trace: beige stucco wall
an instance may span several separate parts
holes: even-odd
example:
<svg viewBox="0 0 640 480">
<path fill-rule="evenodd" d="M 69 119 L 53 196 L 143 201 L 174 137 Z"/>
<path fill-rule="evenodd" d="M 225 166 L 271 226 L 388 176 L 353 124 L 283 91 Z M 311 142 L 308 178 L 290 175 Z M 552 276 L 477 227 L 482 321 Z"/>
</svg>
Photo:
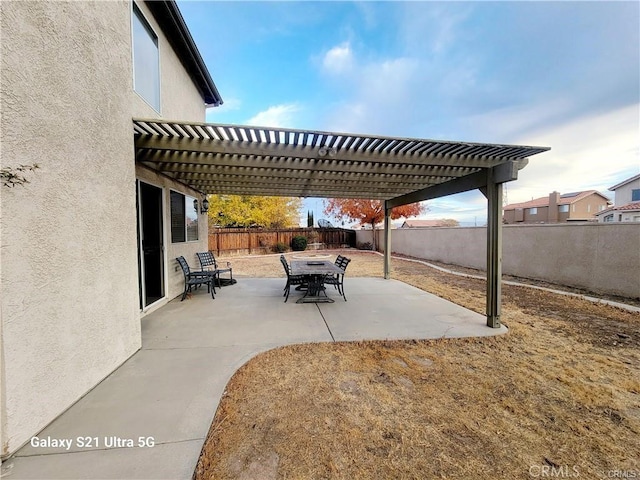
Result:
<svg viewBox="0 0 640 480">
<path fill-rule="evenodd" d="M 173 120 L 204 122 L 206 113 L 204 101 L 198 90 L 144 2 L 135 2 L 157 36 L 160 55 L 161 111 L 157 112 L 139 95 L 132 88 L 132 114 L 134 118 L 162 118 Z M 199 266 L 195 253 L 208 250 L 207 226 L 207 215 L 199 215 L 199 241 L 172 244 L 170 230 L 170 189 L 197 198 L 201 198 L 197 192 L 165 176 L 156 173 L 141 166 L 136 166 L 136 175 L 138 179 L 159 187 L 163 188 L 165 231 L 166 298 L 145 309 L 145 313 L 149 313 L 183 292 L 184 284 L 184 277 L 175 260 L 177 256 L 184 256 L 191 267 Z"/>
<path fill-rule="evenodd" d="M 2 167 L 38 163 L 41 168 L 29 176 L 32 183 L 11 189 L 0 187 L 1 236 L 0 263 L 1 341 L 0 348 L 2 456 L 15 451 L 139 349 L 141 343 L 140 328 L 135 181 L 138 174 L 145 179 L 149 174 L 135 171 L 132 117 L 159 117 L 133 90 L 131 41 L 131 2 L 126 0 L 84 2 L 44 2 L 0 2 L 2 20 L 2 81 L 1 156 Z M 205 115 L 204 101 L 144 4 L 140 7 L 158 34 L 161 60 L 161 114 L 166 119 L 204 121 Z M 192 263 L 195 251 L 206 250 L 206 216 L 200 216 L 201 241 L 168 248 L 168 299 L 182 292 L 182 274 L 173 270 L 174 256 L 185 255 Z M 165 178 L 154 179 L 165 188 L 165 204 L 168 211 L 170 186 L 186 194 L 195 195 Z"/>
<path fill-rule="evenodd" d="M 196 269 L 200 267 L 196 254 L 198 252 L 203 252 L 208 250 L 207 214 L 199 214 L 198 221 L 199 232 L 197 241 L 171 243 L 170 218 L 170 191 L 173 190 L 195 198 L 201 198 L 198 193 L 190 188 L 163 175 L 157 173 L 142 166 L 136 166 L 136 175 L 139 180 L 163 189 L 163 199 L 164 209 L 163 216 L 165 228 L 164 242 L 165 248 L 164 262 L 166 267 L 166 285 L 165 299 L 158 302 L 144 312 L 149 313 L 182 293 L 184 288 L 184 276 L 175 258 L 183 255 L 191 268 Z"/>
<path fill-rule="evenodd" d="M 581 219 L 596 218 L 595 215 L 606 208 L 607 204 L 606 200 L 598 195 L 593 194 L 570 205 L 569 218 L 572 219 Z"/>
<path fill-rule="evenodd" d="M 41 2 L 0 2 L 2 35 L 2 166 L 38 163 L 42 168 L 29 176 L 31 183 L 23 187 L 1 187 L 1 229 L 2 401 L 2 454 L 14 451 L 140 348 L 140 328 L 137 287 L 136 225 L 131 101 L 130 4 L 126 1 L 94 2 Z"/>
<path fill-rule="evenodd" d="M 636 189 L 640 189 L 640 179 L 637 179 L 622 186 L 616 189 L 614 194 L 615 196 L 615 206 L 621 206 L 632 202 L 632 190 Z"/>
<path fill-rule="evenodd" d="M 204 122 L 206 112 L 203 98 L 171 46 L 144 2 L 135 2 L 143 14 L 157 36 L 160 56 L 160 95 L 161 109 L 159 113 L 153 108 L 139 95 L 131 89 L 132 103 L 132 115 L 136 118 L 162 118 L 170 120 L 178 120 Z"/>
<path fill-rule="evenodd" d="M 581 224 L 511 225 L 503 227 L 503 273 L 528 278 L 581 288 L 591 291 L 636 298 L 640 297 L 640 224 L 611 224 L 587 223 Z M 446 263 L 486 270 L 486 229 L 479 227 L 466 228 L 420 228 L 391 230 L 392 252 Z M 370 241 L 371 232 L 357 232 L 357 242 Z M 378 230 L 379 245 L 383 246 L 383 232 Z"/>
</svg>

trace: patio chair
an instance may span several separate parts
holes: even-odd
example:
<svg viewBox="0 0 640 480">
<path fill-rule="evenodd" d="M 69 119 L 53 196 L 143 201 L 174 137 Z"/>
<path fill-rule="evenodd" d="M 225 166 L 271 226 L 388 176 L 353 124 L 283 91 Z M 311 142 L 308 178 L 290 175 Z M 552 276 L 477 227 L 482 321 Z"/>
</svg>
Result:
<svg viewBox="0 0 640 480">
<path fill-rule="evenodd" d="M 221 288 L 220 279 L 220 273 L 216 267 L 216 263 L 214 259 L 210 254 L 210 252 L 196 252 L 200 265 L 201 269 L 199 273 L 203 273 L 212 277 L 214 288 L 215 293 L 215 285 L 216 281 Z"/>
<path fill-rule="evenodd" d="M 324 283 L 332 285 L 336 288 L 345 301 L 347 301 L 346 297 L 344 293 L 344 273 L 351 259 L 339 255 L 334 264 L 343 270 L 343 273 L 330 276 L 325 278 Z"/>
<path fill-rule="evenodd" d="M 202 272 L 207 272 L 214 277 L 217 282 L 219 287 L 222 287 L 220 273 L 230 273 L 229 284 L 234 284 L 232 273 L 232 269 L 231 264 L 227 261 L 227 268 L 219 268 L 213 252 L 209 251 L 207 252 L 199 252 L 196 254 L 199 260 L 201 266 Z"/>
<path fill-rule="evenodd" d="M 213 260 L 215 269 L 218 270 L 219 274 L 222 273 L 229 273 L 230 276 L 228 280 L 229 284 L 231 285 L 235 283 L 233 279 L 232 271 L 232 267 L 230 262 L 226 262 L 227 268 L 220 268 L 220 267 L 212 251 L 208 251 L 209 254 Z M 220 276 L 218 274 L 218 281 L 220 286 L 222 286 L 220 282 L 221 282 Z"/>
<path fill-rule="evenodd" d="M 280 260 L 287 276 L 287 280 L 286 284 L 284 288 L 285 303 L 287 302 L 290 291 L 291 286 L 307 284 L 308 281 L 305 275 L 291 275 L 290 267 L 284 255 L 280 255 Z"/>
<path fill-rule="evenodd" d="M 182 302 L 191 291 L 192 286 L 196 286 L 196 290 L 200 285 L 207 285 L 208 293 L 211 293 L 212 299 L 214 299 L 214 285 L 213 276 L 202 272 L 192 272 L 187 262 L 183 256 L 181 256 L 176 258 L 182 269 L 184 275 L 185 283 L 184 291 L 181 300 Z"/>
</svg>

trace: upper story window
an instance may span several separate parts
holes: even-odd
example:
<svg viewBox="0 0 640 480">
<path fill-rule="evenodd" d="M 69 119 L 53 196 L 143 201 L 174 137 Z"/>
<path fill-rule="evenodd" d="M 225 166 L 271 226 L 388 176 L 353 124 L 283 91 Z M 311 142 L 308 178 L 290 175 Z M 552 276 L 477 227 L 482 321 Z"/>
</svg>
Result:
<svg viewBox="0 0 640 480">
<path fill-rule="evenodd" d="M 137 6 L 134 2 L 132 16 L 133 50 L 134 90 L 141 96 L 158 112 L 160 112 L 160 78 L 159 61 L 158 38 L 155 34 Z"/>
<path fill-rule="evenodd" d="M 632 195 L 631 201 L 633 202 L 640 201 L 640 189 L 632 189 Z"/>
</svg>

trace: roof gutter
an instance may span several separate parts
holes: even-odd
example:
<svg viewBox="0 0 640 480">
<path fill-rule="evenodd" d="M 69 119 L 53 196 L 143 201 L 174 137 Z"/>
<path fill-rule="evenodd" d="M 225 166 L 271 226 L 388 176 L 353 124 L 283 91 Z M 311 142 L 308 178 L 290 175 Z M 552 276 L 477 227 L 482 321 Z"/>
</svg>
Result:
<svg viewBox="0 0 640 480">
<path fill-rule="evenodd" d="M 152 1 L 146 0 L 145 3 L 156 19 L 181 61 L 199 89 L 207 107 L 215 107 L 223 104 L 222 98 L 204 62 L 180 12 L 174 0 L 166 0 Z"/>
</svg>

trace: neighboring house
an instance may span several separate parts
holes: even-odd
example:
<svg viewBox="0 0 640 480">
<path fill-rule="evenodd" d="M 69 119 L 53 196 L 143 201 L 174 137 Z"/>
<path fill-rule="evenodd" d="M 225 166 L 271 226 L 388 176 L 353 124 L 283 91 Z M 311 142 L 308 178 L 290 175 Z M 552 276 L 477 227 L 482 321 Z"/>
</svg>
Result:
<svg viewBox="0 0 640 480">
<path fill-rule="evenodd" d="M 599 222 L 640 222 L 640 174 L 639 174 L 609 188 L 609 190 L 614 192 L 614 206 L 601 212 L 597 216 Z"/>
<path fill-rule="evenodd" d="M 607 197 L 594 190 L 562 194 L 553 191 L 548 197 L 543 197 L 526 202 L 507 205 L 503 209 L 503 221 L 507 224 L 530 223 L 556 223 L 576 221 L 595 221 L 597 213 L 606 209 L 611 203 Z"/>
<path fill-rule="evenodd" d="M 9 456 L 141 348 L 141 317 L 181 293 L 183 286 L 182 274 L 176 267 L 175 257 L 182 255 L 193 265 L 196 252 L 208 250 L 207 216 L 193 209 L 193 199 L 200 200 L 200 193 L 135 162 L 133 118 L 162 118 L 204 122 L 206 107 L 223 103 L 174 1 L 145 2 L 137 0 L 101 2 L 0 2 L 2 29 L 1 99 L 3 107 L 1 121 L 2 168 L 39 164 L 39 170 L 27 173 L 30 183 L 10 188 L 3 186 L 0 198 L 1 224 L 1 396 L 2 457 Z"/>
<path fill-rule="evenodd" d="M 450 219 L 439 219 L 435 220 L 405 220 L 399 228 L 410 228 L 433 227 L 450 227 L 459 226 L 459 224 L 456 220 Z"/>
</svg>

